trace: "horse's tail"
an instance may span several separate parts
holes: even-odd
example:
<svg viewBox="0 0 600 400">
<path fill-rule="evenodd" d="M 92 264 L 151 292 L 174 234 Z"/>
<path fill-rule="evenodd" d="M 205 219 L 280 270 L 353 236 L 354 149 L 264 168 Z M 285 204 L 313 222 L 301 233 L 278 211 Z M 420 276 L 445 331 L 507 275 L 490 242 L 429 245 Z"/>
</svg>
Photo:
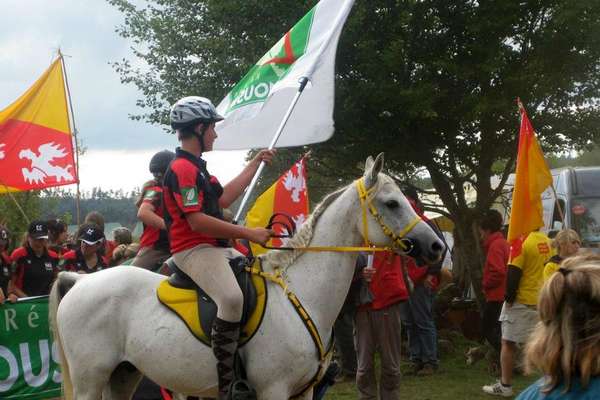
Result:
<svg viewBox="0 0 600 400">
<path fill-rule="evenodd" d="M 67 360 L 65 356 L 57 323 L 57 313 L 60 302 L 69 289 L 71 289 L 82 275 L 72 272 L 60 272 L 52 287 L 49 298 L 49 313 L 50 327 L 59 353 L 61 365 L 63 399 L 68 400 L 73 400 L 73 389 Z"/>
</svg>

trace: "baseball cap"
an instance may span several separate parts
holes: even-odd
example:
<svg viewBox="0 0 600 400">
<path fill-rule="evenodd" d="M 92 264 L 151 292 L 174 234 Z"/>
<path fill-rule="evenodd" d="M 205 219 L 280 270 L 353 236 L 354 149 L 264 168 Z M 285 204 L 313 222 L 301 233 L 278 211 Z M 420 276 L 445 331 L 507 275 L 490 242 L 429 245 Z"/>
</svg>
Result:
<svg viewBox="0 0 600 400">
<path fill-rule="evenodd" d="M 93 245 L 103 241 L 105 237 L 103 232 L 98 226 L 90 224 L 84 227 L 80 236 L 79 239 L 89 245 Z"/>
<path fill-rule="evenodd" d="M 48 226 L 46 221 L 36 220 L 30 223 L 29 227 L 28 232 L 31 238 L 36 239 L 48 239 Z"/>
</svg>

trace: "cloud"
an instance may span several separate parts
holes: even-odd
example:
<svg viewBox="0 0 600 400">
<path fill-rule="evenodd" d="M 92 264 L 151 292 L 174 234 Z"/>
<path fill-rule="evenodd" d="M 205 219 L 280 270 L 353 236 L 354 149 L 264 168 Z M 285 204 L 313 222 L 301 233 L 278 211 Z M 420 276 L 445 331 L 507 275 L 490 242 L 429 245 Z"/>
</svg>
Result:
<svg viewBox="0 0 600 400">
<path fill-rule="evenodd" d="M 139 188 L 152 177 L 148 169 L 148 165 L 151 158 L 157 151 L 163 150 L 163 147 L 150 150 L 129 151 L 121 150 L 91 150 L 80 157 L 79 163 L 80 167 L 79 172 L 81 191 L 90 191 L 95 187 L 100 187 L 104 190 L 117 189 L 122 189 L 126 192 Z M 217 177 L 223 185 L 239 174 L 245 164 L 245 151 L 216 151 L 207 153 L 203 157 L 207 162 L 209 172 Z M 66 187 L 73 191 L 75 187 Z"/>
<path fill-rule="evenodd" d="M 42 73 L 49 65 L 59 47 L 66 56 L 66 62 L 77 127 L 83 143 L 91 149 L 150 149 L 172 143 L 172 138 L 159 127 L 128 119 L 128 115 L 140 113 L 134 102 L 141 96 L 136 87 L 121 84 L 119 77 L 108 63 L 130 56 L 129 43 L 115 33 L 115 27 L 123 22 L 122 15 L 105 1 L 48 0 L 4 0 L 2 6 L 2 20 L 0 27 L 0 108 L 7 106 L 25 91 Z"/>
<path fill-rule="evenodd" d="M 86 191 L 98 186 L 104 189 L 116 189 L 133 190 L 150 178 L 147 168 L 151 156 L 158 150 L 175 148 L 177 141 L 160 127 L 129 119 L 127 115 L 140 113 L 134 102 L 142 96 L 135 87 L 123 85 L 109 62 L 131 57 L 129 42 L 115 34 L 115 27 L 123 23 L 123 18 L 120 12 L 103 0 L 86 1 L 76 0 L 3 0 L 0 21 L 0 109 L 6 107 L 26 91 L 51 63 L 59 47 L 66 56 L 66 65 L 79 137 L 87 151 L 80 161 L 81 188 Z M 215 152 L 207 154 L 211 172 L 225 183 L 241 170 L 245 152 Z"/>
</svg>

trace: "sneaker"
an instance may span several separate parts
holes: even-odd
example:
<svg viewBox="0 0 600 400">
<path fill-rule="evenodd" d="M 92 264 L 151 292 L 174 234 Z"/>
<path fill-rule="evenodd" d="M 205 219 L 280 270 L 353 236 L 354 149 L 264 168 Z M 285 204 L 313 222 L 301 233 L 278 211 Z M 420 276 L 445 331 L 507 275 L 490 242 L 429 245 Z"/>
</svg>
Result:
<svg viewBox="0 0 600 400">
<path fill-rule="evenodd" d="M 503 385 L 500 381 L 498 381 L 494 384 L 490 385 L 486 385 L 482 387 L 483 391 L 488 394 L 497 396 L 508 397 L 512 397 L 513 393 L 512 386 L 507 386 Z"/>
</svg>

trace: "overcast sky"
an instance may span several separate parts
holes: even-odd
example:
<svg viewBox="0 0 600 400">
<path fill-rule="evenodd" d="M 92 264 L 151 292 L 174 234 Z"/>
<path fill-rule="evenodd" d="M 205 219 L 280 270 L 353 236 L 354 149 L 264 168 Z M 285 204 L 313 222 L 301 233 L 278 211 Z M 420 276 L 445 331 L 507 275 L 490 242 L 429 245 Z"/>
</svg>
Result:
<svg viewBox="0 0 600 400">
<path fill-rule="evenodd" d="M 80 179 L 83 190 L 95 187 L 131 190 L 149 178 L 147 167 L 149 159 L 154 152 L 164 149 L 172 149 L 178 144 L 174 136 L 164 132 L 161 127 L 130 120 L 127 115 L 140 113 L 135 104 L 140 95 L 136 87 L 121 84 L 118 75 L 108 63 L 126 57 L 133 61 L 128 41 L 115 34 L 115 27 L 123 22 L 122 15 L 104 0 L 2 0 L 0 16 L 0 109 L 4 108 L 15 100 L 48 68 L 59 47 L 66 56 L 66 65 L 74 108 L 76 126 L 87 152 L 80 160 Z M 217 152 L 208 155 L 209 170 L 225 183 L 241 170 L 245 152 Z M 213 99 L 216 104 L 221 99 Z"/>
</svg>

